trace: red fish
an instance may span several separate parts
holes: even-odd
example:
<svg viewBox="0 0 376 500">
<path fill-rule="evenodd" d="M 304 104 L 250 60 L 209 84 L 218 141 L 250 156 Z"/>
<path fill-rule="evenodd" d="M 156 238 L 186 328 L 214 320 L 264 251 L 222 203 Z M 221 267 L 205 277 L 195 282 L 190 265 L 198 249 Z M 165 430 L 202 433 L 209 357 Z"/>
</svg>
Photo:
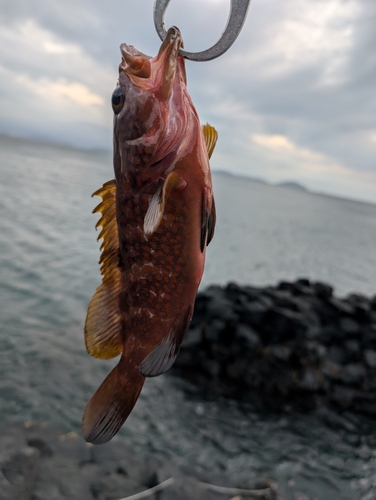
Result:
<svg viewBox="0 0 376 500">
<path fill-rule="evenodd" d="M 187 90 L 184 59 L 178 54 L 183 42 L 179 30 L 174 27 L 169 30 L 156 57 L 150 58 L 127 44 L 121 44 L 122 61 L 119 67 L 119 81 L 112 97 L 114 116 L 114 178 L 93 194 L 101 197 L 102 201 L 94 211 L 102 215 L 96 226 L 103 228 L 97 239 L 103 239 L 101 259 L 102 284 L 98 288 L 89 305 L 85 326 L 85 341 L 88 352 L 95 357 L 108 359 L 121 354 L 118 365 L 112 370 L 86 406 L 83 417 L 83 435 L 87 441 L 97 444 L 109 441 L 118 431 L 134 407 L 146 377 L 158 376 L 169 369 L 176 358 L 192 317 L 195 297 L 203 273 L 206 247 L 213 237 L 215 222 L 215 210 L 209 164 L 209 160 L 217 139 L 217 132 L 207 124 L 201 128 L 198 116 Z"/>
</svg>

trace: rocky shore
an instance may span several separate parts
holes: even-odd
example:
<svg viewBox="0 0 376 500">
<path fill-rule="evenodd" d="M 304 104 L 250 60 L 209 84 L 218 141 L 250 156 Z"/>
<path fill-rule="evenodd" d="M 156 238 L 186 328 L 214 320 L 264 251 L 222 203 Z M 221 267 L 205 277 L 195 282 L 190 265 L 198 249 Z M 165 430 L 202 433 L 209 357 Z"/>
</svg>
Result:
<svg viewBox="0 0 376 500">
<path fill-rule="evenodd" d="M 47 424 L 39 424 L 28 422 L 24 424 L 12 424 L 0 430 L 0 500 L 138 500 L 144 498 L 152 500 L 240 500 L 244 498 L 256 498 L 260 500 L 280 500 L 276 484 L 272 481 L 266 479 L 254 484 L 231 485 L 231 481 L 222 477 L 209 478 L 193 470 L 183 470 L 168 464 L 151 454 L 137 455 L 125 444 L 115 440 L 107 444 L 96 446 L 87 443 L 74 432 L 64 432 Z"/>
<path fill-rule="evenodd" d="M 224 287 L 212 286 L 197 295 L 194 317 L 171 373 L 189 380 L 212 397 L 218 395 L 250 402 L 261 409 L 295 411 L 321 409 L 339 417 L 340 412 L 368 415 L 372 423 L 376 413 L 376 299 L 354 293 L 342 299 L 336 297 L 329 285 L 301 279 L 293 283 L 283 282 L 274 287 L 241 286 L 231 283 Z M 49 425 L 27 422 L 11 424 L 0 430 L 0 500 L 138 500 L 144 498 L 155 500 L 241 500 L 256 498 L 263 500 L 281 500 L 276 483 L 266 478 L 255 483 L 234 484 L 230 478 L 219 476 L 210 477 L 197 470 L 180 469 L 151 454 L 136 455 L 127 445 L 116 439 L 106 445 L 92 446 L 74 432 L 64 432 Z M 337 425 L 334 416 L 330 423 Z"/>
<path fill-rule="evenodd" d="M 336 297 L 331 286 L 323 283 L 313 283 L 306 279 L 300 279 L 295 282 L 282 282 L 277 286 L 264 287 L 242 286 L 232 283 L 224 287 L 211 286 L 197 296 L 194 316 L 188 333 L 182 345 L 180 353 L 171 372 L 186 378 L 214 394 L 246 400 L 264 408 L 309 410 L 322 405 L 326 405 L 341 411 L 348 410 L 376 417 L 376 297 L 370 298 L 357 294 L 352 294 L 342 299 Z"/>
</svg>

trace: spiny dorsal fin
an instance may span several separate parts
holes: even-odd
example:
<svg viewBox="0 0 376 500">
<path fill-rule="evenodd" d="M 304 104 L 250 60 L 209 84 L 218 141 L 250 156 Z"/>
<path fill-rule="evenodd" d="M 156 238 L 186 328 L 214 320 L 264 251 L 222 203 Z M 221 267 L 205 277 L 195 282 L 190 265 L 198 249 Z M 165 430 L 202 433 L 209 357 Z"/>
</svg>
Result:
<svg viewBox="0 0 376 500">
<path fill-rule="evenodd" d="M 97 239 L 104 239 L 100 248 L 102 252 L 99 263 L 101 264 L 100 271 L 102 275 L 102 283 L 97 289 L 89 305 L 85 325 L 85 342 L 87 350 L 91 355 L 97 358 L 109 359 L 118 355 L 122 352 L 121 323 L 121 315 L 119 305 L 119 296 L 121 288 L 121 274 L 119 266 L 119 242 L 116 215 L 116 181 L 112 180 L 104 184 L 102 188 L 92 194 L 101 197 L 102 201 L 93 211 L 93 213 L 100 213 L 101 217 L 96 224 L 96 229 L 99 225 L 102 229 Z"/>
<path fill-rule="evenodd" d="M 173 170 L 167 177 L 163 184 L 159 186 L 150 201 L 149 206 L 144 219 L 144 231 L 145 235 L 149 235 L 156 231 L 162 219 L 165 207 L 166 201 L 173 189 L 177 189 L 181 190 L 185 188 L 186 182 L 176 173 Z"/>
<path fill-rule="evenodd" d="M 215 128 L 208 124 L 202 126 L 202 130 L 204 135 L 206 145 L 209 158 L 210 159 L 214 150 L 218 138 L 218 134 Z"/>
</svg>

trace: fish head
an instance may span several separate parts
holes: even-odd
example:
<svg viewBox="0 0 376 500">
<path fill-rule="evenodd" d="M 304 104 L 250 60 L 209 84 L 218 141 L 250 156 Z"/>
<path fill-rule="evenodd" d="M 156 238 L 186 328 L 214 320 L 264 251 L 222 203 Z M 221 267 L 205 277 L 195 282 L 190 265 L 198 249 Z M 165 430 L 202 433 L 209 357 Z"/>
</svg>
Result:
<svg viewBox="0 0 376 500">
<path fill-rule="evenodd" d="M 114 112 L 114 162 L 116 175 L 134 173 L 142 180 L 152 179 L 157 180 L 172 164 L 183 139 L 192 116 L 198 118 L 186 88 L 186 77 L 184 60 L 178 53 L 183 44 L 180 32 L 177 27 L 172 27 L 168 31 L 156 57 L 150 57 L 140 52 L 132 46 L 125 44 L 120 45 L 122 59 L 119 69 L 119 81 L 112 97 L 112 104 Z"/>
</svg>

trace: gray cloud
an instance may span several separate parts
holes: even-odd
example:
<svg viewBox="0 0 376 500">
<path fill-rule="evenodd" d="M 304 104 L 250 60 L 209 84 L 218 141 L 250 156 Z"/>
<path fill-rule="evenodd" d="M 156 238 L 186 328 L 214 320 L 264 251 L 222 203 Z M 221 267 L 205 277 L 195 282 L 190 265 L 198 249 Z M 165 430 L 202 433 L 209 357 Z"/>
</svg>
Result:
<svg viewBox="0 0 376 500">
<path fill-rule="evenodd" d="M 232 48 L 219 59 L 206 63 L 187 63 L 188 83 L 191 95 L 203 121 L 209 121 L 219 129 L 220 139 L 213 161 L 214 167 L 263 176 L 275 182 L 291 176 L 312 187 L 352 196 L 349 179 L 352 174 L 359 184 L 359 197 L 364 183 L 368 199 L 376 198 L 376 92 L 376 5 L 366 0 L 252 0 L 248 18 L 240 36 Z M 152 20 L 153 0 L 127 1 L 67 0 L 63 3 L 43 0 L 10 2 L 2 0 L 0 4 L 0 131 L 50 139 L 85 147 L 111 147 L 111 113 L 109 99 L 116 81 L 117 67 L 120 61 L 119 44 L 126 42 L 153 56 L 160 46 Z M 186 48 L 200 51 L 216 41 L 224 27 L 230 2 L 222 0 L 171 0 L 166 24 L 177 24 L 183 32 Z M 73 92 L 83 96 L 83 102 L 72 100 Z"/>
</svg>

